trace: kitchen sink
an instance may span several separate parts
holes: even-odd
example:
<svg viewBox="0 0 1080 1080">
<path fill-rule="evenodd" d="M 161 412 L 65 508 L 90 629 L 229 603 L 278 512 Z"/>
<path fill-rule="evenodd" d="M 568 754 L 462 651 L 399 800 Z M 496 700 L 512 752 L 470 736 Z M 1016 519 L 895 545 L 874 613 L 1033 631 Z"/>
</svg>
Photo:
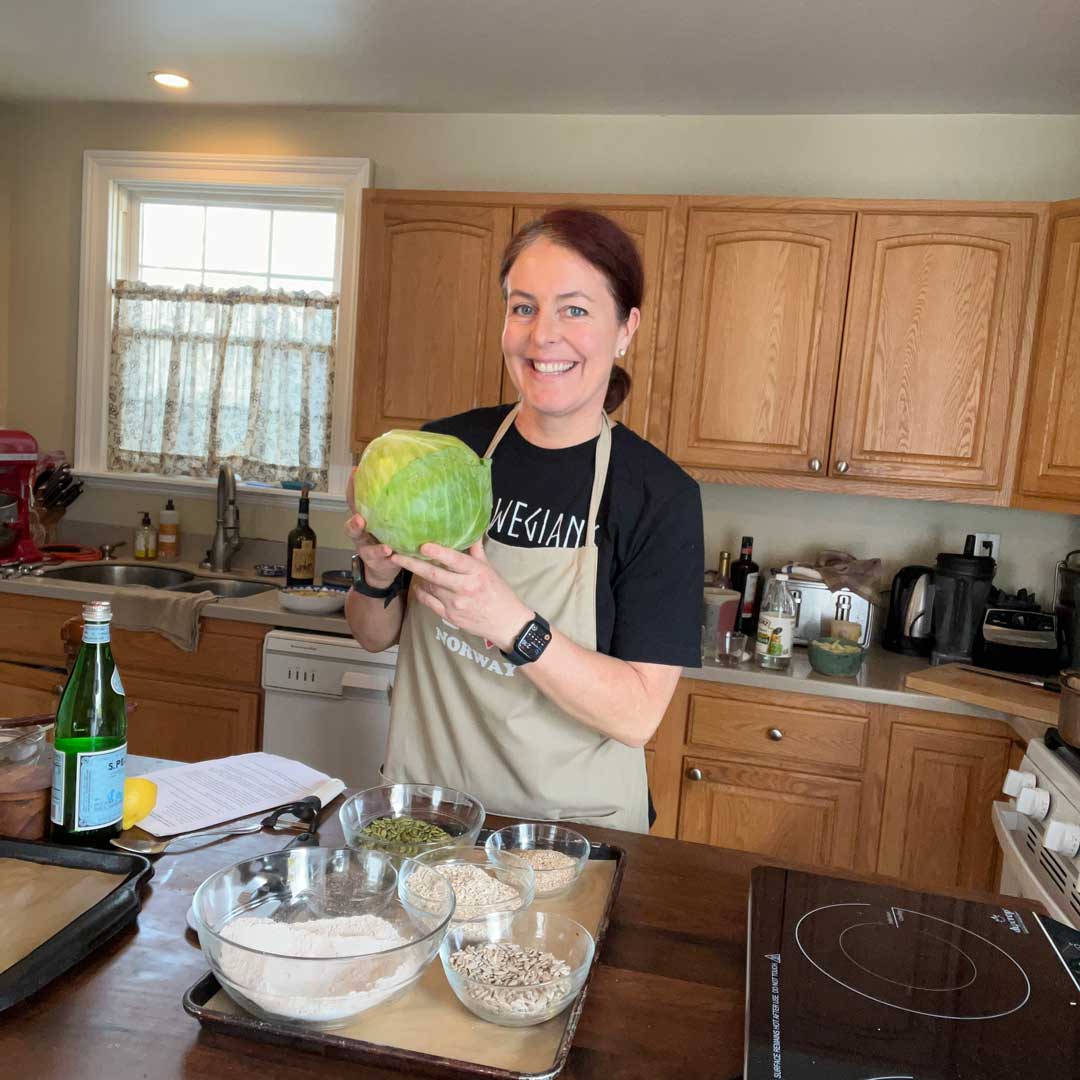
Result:
<svg viewBox="0 0 1080 1080">
<path fill-rule="evenodd" d="M 184 584 L 170 588 L 170 592 L 188 592 L 195 593 L 205 591 L 209 591 L 222 598 L 235 598 L 252 596 L 275 588 L 276 586 L 252 581 L 208 578 L 196 578 Z"/>
<path fill-rule="evenodd" d="M 70 566 L 45 572 L 44 577 L 90 583 L 117 586 L 148 586 L 158 588 L 180 585 L 193 580 L 194 575 L 185 571 L 161 567 L 121 564 L 102 563 L 98 564 Z"/>
</svg>

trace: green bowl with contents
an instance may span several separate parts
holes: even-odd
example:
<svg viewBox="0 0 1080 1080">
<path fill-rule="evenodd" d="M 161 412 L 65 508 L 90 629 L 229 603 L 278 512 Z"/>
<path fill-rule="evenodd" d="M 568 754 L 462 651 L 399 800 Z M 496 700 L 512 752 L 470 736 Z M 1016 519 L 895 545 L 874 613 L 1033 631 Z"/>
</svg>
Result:
<svg viewBox="0 0 1080 1080">
<path fill-rule="evenodd" d="M 851 677 L 858 673 L 862 665 L 864 654 L 863 648 L 853 641 L 834 637 L 823 637 L 812 640 L 808 647 L 808 656 L 812 669 L 822 675 L 830 676 Z"/>
</svg>

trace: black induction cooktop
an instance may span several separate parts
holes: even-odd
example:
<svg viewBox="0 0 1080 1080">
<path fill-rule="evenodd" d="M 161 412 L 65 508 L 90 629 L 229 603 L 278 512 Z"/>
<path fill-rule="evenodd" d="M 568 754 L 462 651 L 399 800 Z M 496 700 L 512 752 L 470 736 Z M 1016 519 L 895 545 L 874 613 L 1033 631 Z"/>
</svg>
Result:
<svg viewBox="0 0 1080 1080">
<path fill-rule="evenodd" d="M 1005 908 L 770 867 L 753 871 L 750 903 L 745 1080 L 1019 1080 L 1026 1077 L 1080 1079 L 1080 933 L 1022 907 Z"/>
</svg>

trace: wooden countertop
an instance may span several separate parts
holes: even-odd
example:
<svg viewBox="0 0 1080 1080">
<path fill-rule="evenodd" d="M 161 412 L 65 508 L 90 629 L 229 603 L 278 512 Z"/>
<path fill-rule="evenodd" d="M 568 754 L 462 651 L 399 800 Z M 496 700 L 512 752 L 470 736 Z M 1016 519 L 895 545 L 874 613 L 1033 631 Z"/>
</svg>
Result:
<svg viewBox="0 0 1080 1080">
<path fill-rule="evenodd" d="M 563 1078 L 567 1080 L 651 1080 L 678 1075 L 682 1080 L 726 1080 L 742 1075 L 747 903 L 750 871 L 762 858 L 691 843 L 583 827 L 589 837 L 622 845 L 628 854 L 625 876 Z M 208 968 L 184 919 L 194 890 L 208 874 L 235 861 L 287 845 L 289 835 L 258 834 L 230 839 L 201 851 L 159 856 L 136 928 L 124 932 L 53 984 L 2 1015 L 0 1053 L 7 1075 L 64 1078 L 77 1076 L 178 1078 L 288 1080 L 311 1077 L 398 1078 L 403 1075 L 205 1032 L 182 1008 L 181 996 Z M 341 835 L 333 807 L 319 830 L 323 846 L 340 845 Z"/>
</svg>

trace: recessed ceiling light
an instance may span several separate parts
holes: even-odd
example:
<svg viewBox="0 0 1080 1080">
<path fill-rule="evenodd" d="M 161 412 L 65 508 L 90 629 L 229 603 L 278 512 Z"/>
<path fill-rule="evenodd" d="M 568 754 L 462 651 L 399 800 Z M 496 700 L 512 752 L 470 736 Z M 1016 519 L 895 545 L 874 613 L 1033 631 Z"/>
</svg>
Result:
<svg viewBox="0 0 1080 1080">
<path fill-rule="evenodd" d="M 190 80 L 186 77 L 176 73 L 160 71 L 150 72 L 150 77 L 158 84 L 165 87 L 173 89 L 187 89 L 190 85 Z"/>
</svg>

